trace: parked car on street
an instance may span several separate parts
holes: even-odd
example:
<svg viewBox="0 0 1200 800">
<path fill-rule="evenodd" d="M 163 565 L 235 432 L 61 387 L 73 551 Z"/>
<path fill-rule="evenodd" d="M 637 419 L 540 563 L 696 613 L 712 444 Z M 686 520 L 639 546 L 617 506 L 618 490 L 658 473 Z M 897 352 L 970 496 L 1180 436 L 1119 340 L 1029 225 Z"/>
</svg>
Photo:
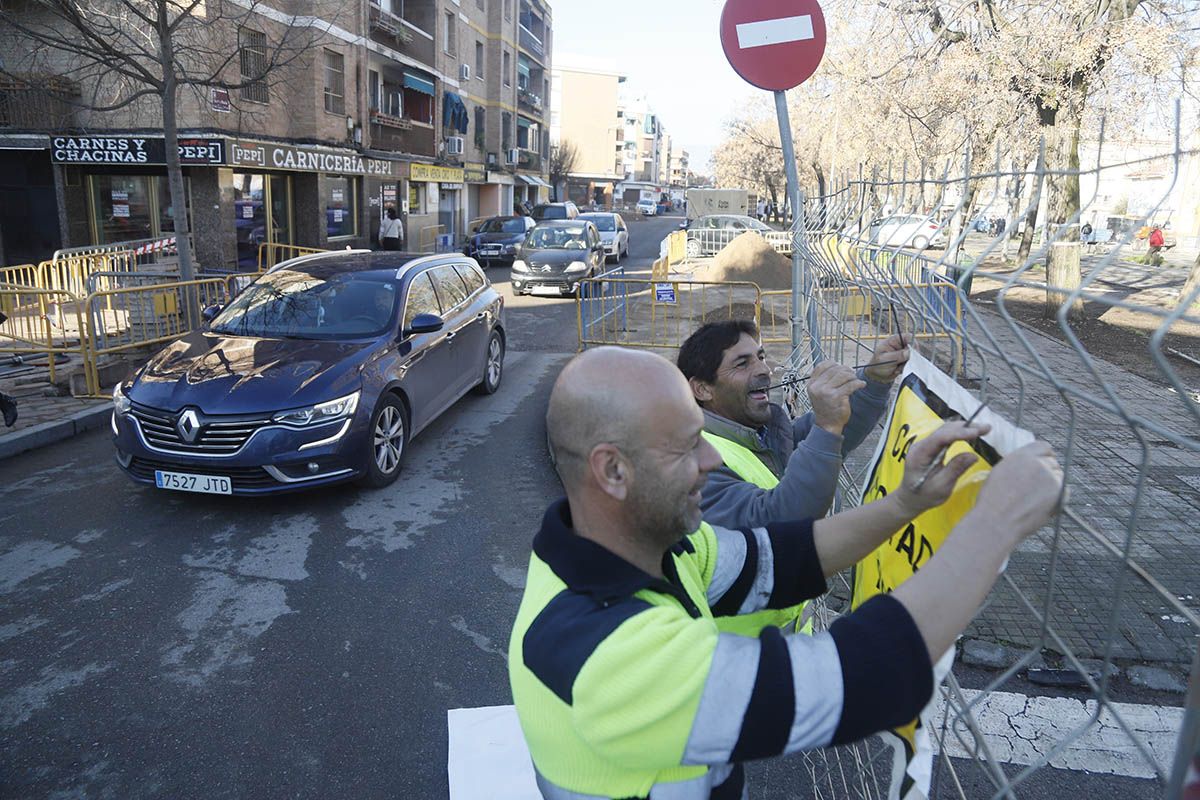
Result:
<svg viewBox="0 0 1200 800">
<path fill-rule="evenodd" d="M 627 225 L 620 214 L 605 212 L 591 212 L 580 215 L 580 219 L 592 222 L 595 226 L 605 247 L 607 258 L 619 263 L 621 258 L 628 255 L 629 237 Z"/>
<path fill-rule="evenodd" d="M 738 236 L 751 230 L 763 233 L 774 230 L 767 224 L 748 216 L 738 215 L 707 215 L 680 226 L 687 230 L 686 250 L 688 257 L 693 258 L 716 254 Z"/>
<path fill-rule="evenodd" d="M 538 225 L 527 235 L 512 266 L 511 285 L 515 295 L 527 294 L 561 296 L 576 294 L 582 280 L 601 273 L 606 259 L 605 247 L 594 224 L 589 221 L 577 219 L 566 221 L 546 222 Z"/>
<path fill-rule="evenodd" d="M 571 201 L 539 204 L 532 209 L 531 216 L 537 222 L 552 220 L 567 220 L 577 218 L 580 213 L 577 206 Z"/>
<path fill-rule="evenodd" d="M 384 487 L 398 478 L 410 440 L 471 389 L 490 395 L 500 386 L 505 350 L 503 300 L 474 260 L 458 254 L 426 255 L 358 250 L 324 253 L 285 261 L 254 282 L 222 309 L 205 308 L 206 325 L 167 346 L 113 392 L 114 410 L 111 422 L 118 465 L 136 482 L 166 490 L 245 495 L 280 493 L 356 479 L 371 487 Z"/>
<path fill-rule="evenodd" d="M 637 212 L 643 216 L 657 216 L 658 212 L 658 204 L 653 200 L 640 200 L 636 205 Z"/>
<path fill-rule="evenodd" d="M 530 217 L 520 216 L 498 216 L 486 219 L 479 226 L 477 232 L 470 236 L 463 251 L 465 255 L 475 258 L 485 268 L 495 264 L 511 266 L 515 252 L 527 234 L 536 224 Z"/>
<path fill-rule="evenodd" d="M 874 221 L 869 225 L 869 242 L 880 247 L 906 247 L 921 251 L 931 247 L 944 247 L 948 241 L 947 234 L 932 217 L 915 214 L 902 214 L 885 217 Z"/>
</svg>

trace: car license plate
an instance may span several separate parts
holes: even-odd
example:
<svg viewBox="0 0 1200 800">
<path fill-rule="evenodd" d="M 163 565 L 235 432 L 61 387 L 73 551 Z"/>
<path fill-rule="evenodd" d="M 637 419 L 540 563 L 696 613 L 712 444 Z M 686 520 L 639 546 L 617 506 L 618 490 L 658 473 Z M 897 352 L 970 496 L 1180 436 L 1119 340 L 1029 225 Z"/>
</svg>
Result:
<svg viewBox="0 0 1200 800">
<path fill-rule="evenodd" d="M 230 477 L 191 474 L 155 470 L 156 486 L 161 489 L 201 493 L 220 494 L 232 494 Z"/>
<path fill-rule="evenodd" d="M 562 295 L 562 291 L 560 288 L 553 286 L 531 286 L 531 292 L 533 295 L 546 296 L 552 296 L 557 297 Z"/>
</svg>

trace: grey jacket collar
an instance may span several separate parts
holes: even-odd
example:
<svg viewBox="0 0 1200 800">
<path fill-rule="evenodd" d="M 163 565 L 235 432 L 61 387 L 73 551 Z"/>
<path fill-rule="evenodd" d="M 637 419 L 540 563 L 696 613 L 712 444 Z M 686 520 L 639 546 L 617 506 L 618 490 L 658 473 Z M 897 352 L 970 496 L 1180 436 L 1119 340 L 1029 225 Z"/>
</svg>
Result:
<svg viewBox="0 0 1200 800">
<path fill-rule="evenodd" d="M 780 476 L 795 446 L 792 434 L 792 422 L 785 409 L 777 403 L 771 403 L 769 407 L 771 411 L 771 420 L 764 426 L 766 430 L 765 443 L 760 439 L 758 430 L 740 424 L 704 409 L 704 429 L 708 432 L 739 444 L 757 454 L 773 473 Z"/>
</svg>

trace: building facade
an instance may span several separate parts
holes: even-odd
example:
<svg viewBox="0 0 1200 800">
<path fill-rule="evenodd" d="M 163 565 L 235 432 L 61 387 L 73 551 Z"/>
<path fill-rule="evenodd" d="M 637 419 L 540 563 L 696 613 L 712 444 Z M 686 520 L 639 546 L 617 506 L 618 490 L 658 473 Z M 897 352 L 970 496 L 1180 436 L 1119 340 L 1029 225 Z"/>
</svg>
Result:
<svg viewBox="0 0 1200 800">
<path fill-rule="evenodd" d="M 567 197 L 579 205 L 612 207 L 615 187 L 625 178 L 624 151 L 624 126 L 620 114 L 620 90 L 627 77 L 617 72 L 598 65 L 561 64 L 554 67 L 551 100 L 551 140 L 558 145 L 572 145 L 577 151 L 576 161 L 566 178 Z"/>
<path fill-rule="evenodd" d="M 329 248 L 374 246 L 384 209 L 394 207 L 405 222 L 407 247 L 414 249 L 456 245 L 476 217 L 512 212 L 514 204 L 547 199 L 548 107 L 552 27 L 551 9 L 539 0 L 370 0 L 321 17 L 317 3 L 305 34 L 308 45 L 260 81 L 250 81 L 296 30 L 282 12 L 264 3 L 240 12 L 235 24 L 198 24 L 211 51 L 228 53 L 227 82 L 240 88 L 178 93 L 179 148 L 197 264 L 203 269 L 253 269 L 260 245 L 267 242 Z M 174 203 L 166 177 L 161 107 L 145 101 L 108 113 L 81 110 L 69 101 L 95 95 L 95 88 L 61 81 L 49 91 L 14 81 L 0 87 L 0 264 L 46 260 L 55 249 L 172 236 Z M 3 46 L 21 48 L 10 36 Z"/>
</svg>

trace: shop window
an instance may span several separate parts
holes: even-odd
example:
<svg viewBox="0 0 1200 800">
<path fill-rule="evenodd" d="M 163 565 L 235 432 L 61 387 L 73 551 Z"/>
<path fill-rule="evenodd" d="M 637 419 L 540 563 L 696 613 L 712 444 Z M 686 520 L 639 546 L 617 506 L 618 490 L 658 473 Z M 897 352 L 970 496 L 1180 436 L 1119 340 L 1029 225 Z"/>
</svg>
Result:
<svg viewBox="0 0 1200 800">
<path fill-rule="evenodd" d="M 339 114 L 345 114 L 344 87 L 344 57 L 339 53 L 329 50 L 324 50 L 324 107 L 327 112 Z"/>
<path fill-rule="evenodd" d="M 167 234 L 175 232 L 174 210 L 171 193 L 167 176 L 157 176 L 156 181 L 156 194 L 155 198 L 158 211 L 158 234 Z M 191 230 L 190 219 L 190 196 L 189 201 L 185 206 L 189 221 L 189 230 Z M 187 183 L 185 177 L 185 195 Z"/>
<path fill-rule="evenodd" d="M 410 180 L 409 185 L 409 215 L 421 215 L 425 213 L 424 202 L 426 194 L 424 184 Z"/>
<path fill-rule="evenodd" d="M 91 189 L 91 204 L 95 233 L 95 243 L 102 244 L 151 238 L 154 234 L 154 222 L 158 211 L 152 207 L 152 177 L 139 175 L 118 176 L 96 175 L 89 178 Z"/>
<path fill-rule="evenodd" d="M 358 178 L 334 176 L 325 176 L 323 180 L 327 234 L 328 238 L 345 237 L 357 235 L 357 210 Z"/>
<path fill-rule="evenodd" d="M 249 82 L 240 89 L 241 99 L 259 103 L 269 103 L 269 89 L 265 77 L 267 70 L 267 46 L 265 33 L 242 27 L 239 31 L 239 50 L 240 72 L 243 82 Z"/>
</svg>

